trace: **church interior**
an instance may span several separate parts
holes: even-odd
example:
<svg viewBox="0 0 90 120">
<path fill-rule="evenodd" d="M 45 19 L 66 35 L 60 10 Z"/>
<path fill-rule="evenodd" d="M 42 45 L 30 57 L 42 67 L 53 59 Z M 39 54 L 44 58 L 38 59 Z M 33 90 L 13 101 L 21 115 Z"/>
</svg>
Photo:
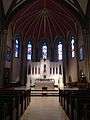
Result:
<svg viewBox="0 0 90 120">
<path fill-rule="evenodd" d="M 0 0 L 0 120 L 90 120 L 90 1 L 88 0 Z"/>
</svg>

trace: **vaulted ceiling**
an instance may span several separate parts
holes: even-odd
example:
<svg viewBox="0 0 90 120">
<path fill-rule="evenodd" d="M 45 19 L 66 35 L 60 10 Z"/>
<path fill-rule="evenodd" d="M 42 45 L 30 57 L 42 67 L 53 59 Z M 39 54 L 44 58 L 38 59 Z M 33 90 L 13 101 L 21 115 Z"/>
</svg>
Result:
<svg viewBox="0 0 90 120">
<path fill-rule="evenodd" d="M 19 33 L 23 35 L 23 37 L 22 35 L 23 40 L 27 40 L 31 38 L 35 41 L 41 40 L 39 39 L 42 38 L 47 38 L 50 40 L 51 40 L 57 36 L 61 36 L 66 37 L 69 32 L 73 32 L 70 34 L 75 34 L 77 29 L 76 27 L 78 23 L 79 20 L 80 22 L 80 16 L 84 16 L 86 13 L 87 8 L 88 0 L 2 0 L 3 8 L 4 8 L 4 12 L 7 17 L 13 14 L 13 18 L 11 22 L 13 33 Z M 28 3 L 29 1 L 29 5 Z M 15 14 L 14 12 L 15 10 Z M 22 6 L 24 7 L 21 7 Z"/>
<path fill-rule="evenodd" d="M 6 15 L 8 12 L 8 10 L 11 10 L 9 9 L 13 10 L 17 7 L 24 3 L 26 1 L 31 1 L 31 2 L 36 0 L 1 0 L 3 4 L 3 7 Z M 63 0 L 61 1 L 65 1 L 69 4 L 75 9 L 78 11 L 82 11 L 85 15 L 86 13 L 87 8 L 88 0 Z M 55 1 L 59 1 L 61 0 L 57 0 Z M 43 1 L 45 0 L 41 0 Z"/>
<path fill-rule="evenodd" d="M 15 16 L 13 18 L 12 23 L 13 29 L 13 33 L 21 33 L 23 35 L 23 39 L 25 40 L 31 38 L 38 41 L 41 38 L 49 38 L 47 39 L 51 40 L 57 36 L 61 36 L 65 37 L 66 36 L 68 32 L 72 32 L 72 34 L 75 34 L 76 30 L 76 25 L 79 19 L 79 18 L 76 13 L 76 12 L 71 9 L 70 8 L 67 4 L 63 4 L 62 2 L 59 3 L 55 0 L 43 0 L 45 1 L 39 0 L 37 0 L 30 4 L 25 4 L 23 8 L 16 12 Z"/>
</svg>

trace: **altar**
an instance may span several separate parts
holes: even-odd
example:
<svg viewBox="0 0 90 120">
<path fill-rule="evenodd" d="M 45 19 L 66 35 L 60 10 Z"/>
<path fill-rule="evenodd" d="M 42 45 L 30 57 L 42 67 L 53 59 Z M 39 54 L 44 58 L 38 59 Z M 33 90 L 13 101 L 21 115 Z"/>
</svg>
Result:
<svg viewBox="0 0 90 120">
<path fill-rule="evenodd" d="M 30 84 L 32 86 L 39 87 L 43 87 L 45 86 L 49 88 L 51 87 L 52 88 L 56 85 L 58 86 L 61 82 L 59 81 L 63 81 L 63 62 L 61 61 L 56 62 L 52 62 L 49 60 L 42 60 L 44 59 L 40 60 L 40 62 L 34 62 L 28 61 L 27 68 L 27 80 Z"/>
<path fill-rule="evenodd" d="M 35 82 L 35 88 L 38 89 L 39 88 L 40 89 L 45 88 L 50 89 L 54 89 L 54 83 L 55 83 L 54 79 L 36 79 Z"/>
</svg>

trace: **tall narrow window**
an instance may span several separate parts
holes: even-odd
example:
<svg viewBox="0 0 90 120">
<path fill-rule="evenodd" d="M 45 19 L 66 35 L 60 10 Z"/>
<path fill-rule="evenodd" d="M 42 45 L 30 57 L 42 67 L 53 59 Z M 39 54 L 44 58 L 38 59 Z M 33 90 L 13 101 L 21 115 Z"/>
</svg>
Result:
<svg viewBox="0 0 90 120">
<path fill-rule="evenodd" d="M 84 54 L 83 47 L 81 47 L 79 52 L 79 56 L 80 60 L 83 60 L 84 58 Z"/>
<path fill-rule="evenodd" d="M 28 45 L 27 56 L 27 60 L 31 60 L 32 56 L 32 45 L 30 41 L 29 41 Z"/>
<path fill-rule="evenodd" d="M 45 42 L 42 47 L 42 57 L 43 59 L 47 59 L 47 46 Z"/>
<path fill-rule="evenodd" d="M 63 43 L 59 42 L 58 47 L 58 60 L 62 60 L 62 44 Z"/>
<path fill-rule="evenodd" d="M 16 58 L 19 57 L 19 39 L 16 39 L 15 42 L 15 56 Z"/>
<path fill-rule="evenodd" d="M 71 44 L 72 57 L 73 59 L 75 56 L 75 42 L 74 37 L 72 37 Z"/>
</svg>

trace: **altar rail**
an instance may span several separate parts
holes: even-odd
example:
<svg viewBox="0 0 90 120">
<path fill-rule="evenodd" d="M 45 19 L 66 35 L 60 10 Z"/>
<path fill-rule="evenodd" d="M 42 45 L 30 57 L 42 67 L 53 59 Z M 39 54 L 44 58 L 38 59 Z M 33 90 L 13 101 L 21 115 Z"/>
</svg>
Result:
<svg viewBox="0 0 90 120">
<path fill-rule="evenodd" d="M 82 90 L 70 89 L 68 88 L 67 90 L 63 89 L 65 90 L 60 90 L 59 88 L 59 101 L 61 104 L 63 108 L 67 114 L 69 116 L 70 120 L 90 120 L 90 90 Z"/>
<path fill-rule="evenodd" d="M 22 114 L 23 114 L 30 102 L 30 94 L 31 90 L 29 89 L 27 89 L 23 87 L 24 88 L 18 87 L 16 88 L 10 88 L 6 89 L 4 88 L 0 89 L 0 120 L 19 120 Z"/>
</svg>

